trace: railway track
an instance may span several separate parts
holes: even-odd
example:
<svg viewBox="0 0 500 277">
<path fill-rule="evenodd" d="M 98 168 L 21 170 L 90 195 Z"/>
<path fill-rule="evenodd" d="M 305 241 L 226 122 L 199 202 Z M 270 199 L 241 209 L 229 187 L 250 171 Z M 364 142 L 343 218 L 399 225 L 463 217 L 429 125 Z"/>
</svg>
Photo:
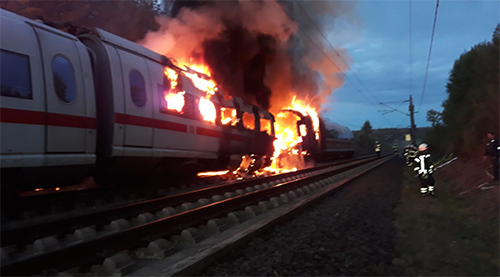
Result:
<svg viewBox="0 0 500 277">
<path fill-rule="evenodd" d="M 118 264 L 137 265 L 131 261 L 130 255 L 118 252 L 123 250 L 135 257 L 147 256 L 163 257 L 182 248 L 185 242 L 195 243 L 213 233 L 217 233 L 237 223 L 245 220 L 299 196 L 309 195 L 311 191 L 321 188 L 333 179 L 332 175 L 348 172 L 380 160 L 373 158 L 364 158 L 349 162 L 326 165 L 320 167 L 231 184 L 225 184 L 214 186 L 98 211 L 68 218 L 63 218 L 24 226 L 18 228 L 2 229 L 2 265 L 1 270 L 3 275 L 23 275 L 60 272 L 74 268 L 85 271 L 95 270 L 95 265 L 101 265 L 100 274 L 112 274 L 116 271 L 123 273 L 124 267 Z M 147 248 L 142 253 L 136 250 L 142 248 Z M 135 266 L 124 266 L 129 270 Z M 194 230 L 194 226 L 203 226 Z"/>
</svg>

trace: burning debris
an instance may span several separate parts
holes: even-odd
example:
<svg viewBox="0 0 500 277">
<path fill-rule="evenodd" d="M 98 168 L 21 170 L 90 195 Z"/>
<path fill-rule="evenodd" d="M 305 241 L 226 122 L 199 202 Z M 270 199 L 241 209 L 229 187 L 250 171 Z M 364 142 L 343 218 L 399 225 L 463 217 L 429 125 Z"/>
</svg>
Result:
<svg viewBox="0 0 500 277">
<path fill-rule="evenodd" d="M 301 142 L 305 139 L 318 141 L 319 137 L 319 122 L 318 113 L 322 103 L 334 90 L 342 85 L 343 81 L 338 74 L 342 64 L 333 65 L 321 55 L 327 47 L 310 42 L 300 31 L 297 21 L 292 20 L 282 6 L 275 1 L 241 1 L 175 1 L 172 16 L 156 18 L 160 28 L 157 32 L 149 32 L 141 44 L 172 59 L 179 68 L 185 69 L 183 74 L 191 79 L 195 87 L 207 94 L 198 100 L 203 119 L 209 122 L 216 122 L 216 109 L 211 99 L 218 91 L 224 94 L 224 98 L 238 97 L 250 103 L 270 111 L 277 116 L 275 126 L 275 152 L 273 156 L 273 164 L 268 170 L 291 170 L 304 166 L 304 156 L 308 153 L 307 149 L 302 149 Z M 165 93 L 167 109 L 180 112 L 185 102 L 183 91 L 175 90 L 180 77 L 167 69 L 165 73 L 171 84 L 171 89 Z M 322 7 L 311 6 L 310 12 L 320 16 L 318 21 L 330 23 L 327 13 L 338 15 L 339 11 L 331 11 L 344 3 L 313 3 Z M 236 109 L 226 107 L 221 109 L 221 121 L 223 125 L 235 126 L 237 122 Z M 244 114 L 242 120 L 245 127 L 251 129 L 255 127 L 255 118 L 249 114 Z M 271 133 L 271 122 L 261 119 L 261 131 Z M 315 134 L 307 134 L 306 124 L 311 124 Z M 296 3 L 284 3 L 289 6 Z"/>
</svg>

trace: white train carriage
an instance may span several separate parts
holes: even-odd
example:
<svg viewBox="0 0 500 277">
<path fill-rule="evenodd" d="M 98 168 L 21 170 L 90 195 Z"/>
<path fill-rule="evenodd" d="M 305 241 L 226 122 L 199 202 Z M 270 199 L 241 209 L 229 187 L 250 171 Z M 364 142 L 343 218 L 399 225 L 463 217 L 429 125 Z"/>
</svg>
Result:
<svg viewBox="0 0 500 277">
<path fill-rule="evenodd" d="M 191 81 L 177 69 L 184 92 L 184 108 L 180 111 L 167 110 L 164 92 L 169 90 L 171 85 L 164 72 L 166 66 L 172 66 L 171 62 L 163 56 L 139 45 L 99 29 L 94 33 L 76 37 L 1 9 L 1 67 L 1 131 L 1 169 L 16 169 L 6 174 L 13 179 L 30 176 L 26 170 L 43 168 L 44 173 L 52 172 L 51 176 L 60 176 L 64 173 L 79 178 L 91 164 L 99 180 L 107 181 L 125 172 L 142 173 L 156 168 L 186 171 L 214 170 L 238 165 L 243 155 L 271 156 L 274 136 L 274 119 L 272 115 L 239 99 L 224 100 L 220 97 L 211 97 L 217 114 L 215 123 L 204 120 L 197 106 L 206 93 L 196 88 Z M 61 170 L 63 166 L 76 166 L 81 170 L 79 175 L 71 170 Z M 223 114 L 231 112 L 229 119 Z M 59 184 L 51 179 L 51 185 Z"/>
<path fill-rule="evenodd" d="M 92 69 L 85 46 L 74 36 L 49 27 L 36 21 L 30 20 L 7 11 L 0 10 L 1 22 L 0 27 L 1 55 L 0 59 L 1 85 L 0 118 L 1 140 L 1 168 L 10 170 L 2 170 L 3 186 L 5 181 L 21 174 L 24 178 L 37 176 L 29 168 L 50 167 L 59 170 L 61 166 L 91 164 L 96 161 L 96 115 Z M 13 173 L 20 168 L 25 168 L 22 172 Z"/>
</svg>

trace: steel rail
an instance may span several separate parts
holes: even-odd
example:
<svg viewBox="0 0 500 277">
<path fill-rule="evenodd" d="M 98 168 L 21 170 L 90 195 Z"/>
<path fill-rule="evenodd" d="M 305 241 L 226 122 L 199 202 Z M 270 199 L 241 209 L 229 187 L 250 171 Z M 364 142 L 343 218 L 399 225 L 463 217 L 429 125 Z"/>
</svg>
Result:
<svg viewBox="0 0 500 277">
<path fill-rule="evenodd" d="M 185 203 L 227 192 L 254 186 L 258 184 L 275 181 L 280 179 L 324 169 L 330 167 L 347 163 L 343 161 L 287 173 L 249 180 L 236 183 L 229 183 L 208 187 L 167 196 L 106 209 L 70 217 L 60 218 L 49 220 L 15 228 L 2 228 L 1 233 L 1 246 L 28 244 L 39 238 L 51 235 L 65 236 L 74 230 L 92 225 L 101 226 L 107 224 L 115 219 L 123 218 L 127 219 L 142 213 L 157 211 L 165 207 L 181 205 Z M 351 160 L 349 162 L 371 158 L 372 156 Z"/>
<path fill-rule="evenodd" d="M 239 209 L 262 200 L 266 200 L 273 196 L 295 189 L 307 183 L 315 182 L 329 176 L 349 170 L 376 160 L 378 158 L 372 158 L 354 162 L 344 165 L 340 165 L 327 172 L 309 177 L 305 177 L 224 200 L 177 214 L 142 225 L 118 232 L 103 235 L 94 239 L 80 243 L 70 245 L 42 254 L 29 256 L 1 264 L 1 275 L 26 275 L 39 274 L 45 269 L 54 269 L 59 272 L 78 266 L 88 264 L 91 257 L 103 250 L 108 249 L 119 251 L 145 245 L 145 238 L 151 239 L 161 237 L 166 237 L 180 233 L 185 228 L 205 223 L 209 220 Z"/>
</svg>

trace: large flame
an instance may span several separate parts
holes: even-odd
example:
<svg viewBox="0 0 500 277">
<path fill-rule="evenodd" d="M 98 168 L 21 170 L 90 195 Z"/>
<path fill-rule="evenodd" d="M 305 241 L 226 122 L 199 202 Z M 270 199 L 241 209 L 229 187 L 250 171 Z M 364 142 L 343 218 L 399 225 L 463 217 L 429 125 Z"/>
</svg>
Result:
<svg viewBox="0 0 500 277">
<path fill-rule="evenodd" d="M 206 93 L 206 96 L 199 99 L 198 108 L 204 120 L 211 123 L 215 123 L 216 115 L 216 110 L 215 106 L 210 99 L 218 89 L 214 81 L 210 79 L 211 74 L 209 68 L 206 66 L 198 64 L 183 64 L 187 71 L 183 71 L 184 75 L 191 79 L 195 87 Z M 179 76 L 177 72 L 170 68 L 166 68 L 164 72 L 170 82 L 170 91 L 165 91 L 165 99 L 167 103 L 167 109 L 176 111 L 181 113 L 185 104 L 185 99 L 184 97 L 185 91 L 179 91 L 178 84 L 179 86 Z"/>
<path fill-rule="evenodd" d="M 295 113 L 297 112 L 304 116 L 310 116 L 315 134 L 315 139 L 319 141 L 319 118 L 315 109 L 302 100 L 298 100 L 294 96 L 291 103 L 288 107 L 284 107 L 276 116 L 275 129 L 275 135 L 276 139 L 274 143 L 275 150 L 273 156 L 273 160 L 271 166 L 265 169 L 268 170 L 278 172 L 287 172 L 296 170 L 305 166 L 304 157 L 308 153 L 302 149 L 303 136 L 304 138 L 307 134 L 307 128 L 304 124 L 296 125 L 301 118 Z"/>
<path fill-rule="evenodd" d="M 164 98 L 166 102 L 166 108 L 169 110 L 176 111 L 182 113 L 183 108 L 185 104 L 184 96 L 185 92 L 183 91 L 179 91 L 178 85 L 179 77 L 178 73 L 174 70 L 170 68 L 165 68 L 164 73 L 170 82 L 170 91 L 164 91 Z"/>
<path fill-rule="evenodd" d="M 216 109 L 214 105 L 209 99 L 201 97 L 199 101 L 199 107 L 200 113 L 201 113 L 204 120 L 213 123 L 215 123 L 216 115 Z"/>
<path fill-rule="evenodd" d="M 199 64 L 193 64 L 189 65 L 183 65 L 189 70 L 184 74 L 192 80 L 195 87 L 207 93 L 207 94 L 214 95 L 217 90 L 217 87 L 214 81 L 210 79 L 211 75 L 209 68 L 207 66 Z M 194 71 L 201 73 L 200 75 L 192 71 Z"/>
<path fill-rule="evenodd" d="M 312 107 L 301 100 L 297 100 L 295 96 L 294 96 L 292 100 L 292 103 L 290 107 L 285 109 L 289 109 L 301 112 L 304 116 L 310 115 L 309 116 L 311 117 L 315 134 L 315 139 L 319 141 L 319 118 L 315 108 Z"/>
<path fill-rule="evenodd" d="M 180 113 L 181 113 L 185 103 L 184 94 L 185 93 L 183 90 L 182 92 L 176 93 L 167 93 L 169 94 L 165 95 L 165 99 L 167 102 L 167 109 L 171 110 L 175 110 Z"/>
</svg>

